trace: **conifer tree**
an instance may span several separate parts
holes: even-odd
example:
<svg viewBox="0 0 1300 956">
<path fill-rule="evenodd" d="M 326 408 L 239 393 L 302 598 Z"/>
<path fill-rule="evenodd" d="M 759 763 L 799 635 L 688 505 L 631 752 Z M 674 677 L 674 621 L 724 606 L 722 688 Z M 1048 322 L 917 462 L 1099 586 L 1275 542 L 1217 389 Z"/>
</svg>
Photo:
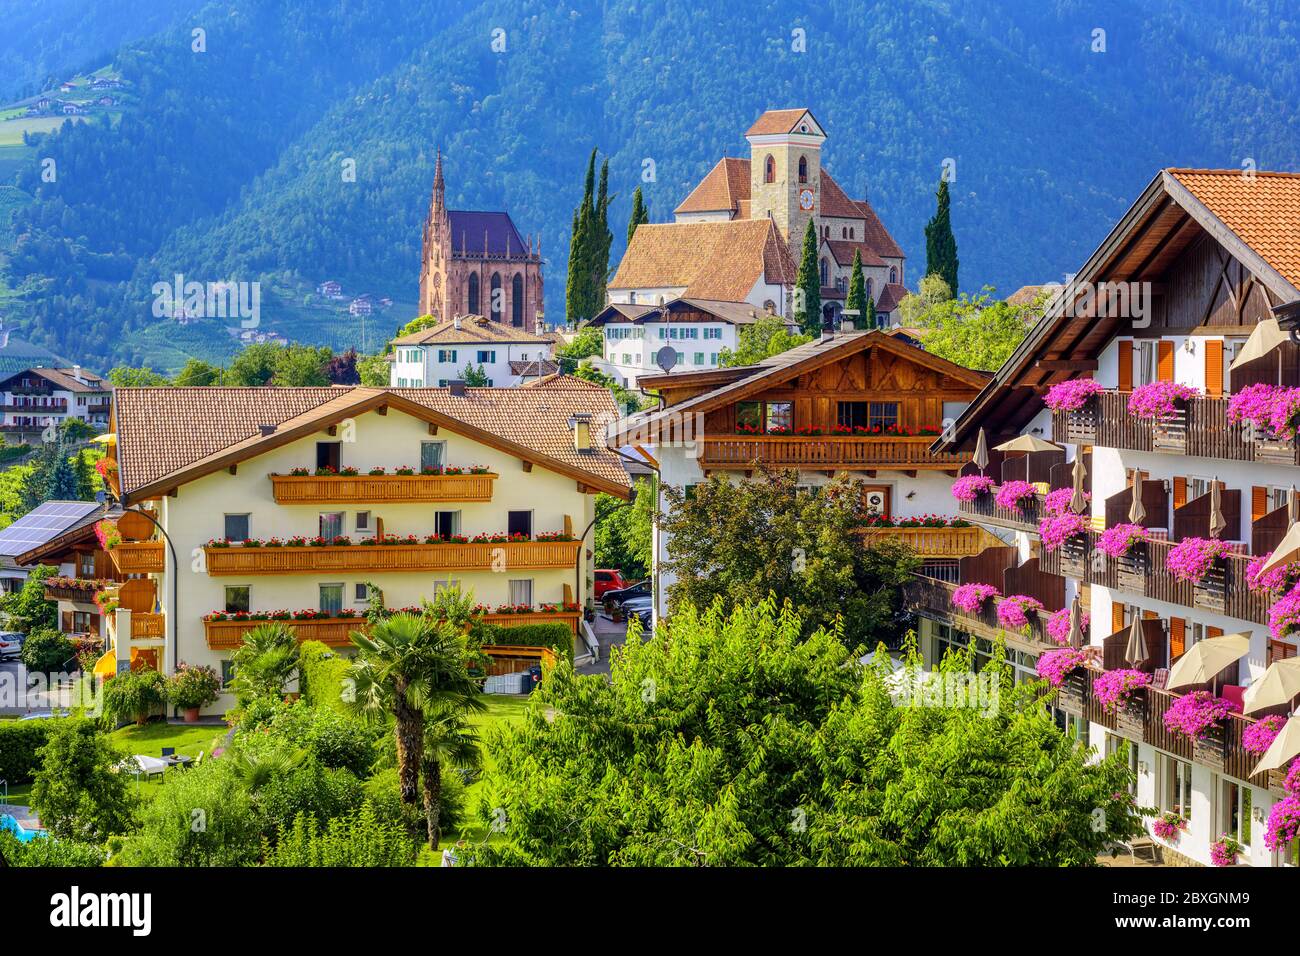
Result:
<svg viewBox="0 0 1300 956">
<path fill-rule="evenodd" d="M 585 175 L 583 197 L 574 214 L 569 253 L 569 264 L 566 288 L 566 320 L 571 324 L 590 318 L 592 261 L 592 233 L 595 227 L 594 191 L 596 150 L 592 149 Z"/>
<path fill-rule="evenodd" d="M 940 275 L 955 295 L 958 289 L 958 271 L 959 263 L 956 241 L 951 227 L 949 187 L 945 173 L 941 178 L 936 196 L 937 202 L 936 212 L 925 228 L 927 262 L 926 275 Z"/>
<path fill-rule="evenodd" d="M 608 191 L 609 162 L 607 158 L 602 164 L 597 195 L 593 210 L 594 226 L 589 237 L 590 246 L 588 258 L 591 277 L 588 289 L 588 318 L 595 316 L 604 308 L 606 284 L 609 278 L 609 257 L 613 238 L 608 223 L 608 210 L 612 198 Z"/>
<path fill-rule="evenodd" d="M 856 329 L 871 328 L 866 323 L 868 309 L 864 278 L 862 268 L 860 250 L 855 250 L 852 266 L 848 291 L 845 302 L 845 312 L 857 312 L 854 321 Z"/>
<path fill-rule="evenodd" d="M 633 194 L 632 209 L 628 227 L 627 238 L 630 245 L 638 225 L 649 222 L 648 212 L 645 206 L 641 188 L 637 186 Z"/>
<path fill-rule="evenodd" d="M 815 226 L 811 218 L 805 231 L 801 260 L 796 279 L 796 298 L 794 314 L 805 334 L 816 336 L 820 334 L 821 326 L 821 318 L 820 277 L 817 259 L 818 244 Z"/>
</svg>

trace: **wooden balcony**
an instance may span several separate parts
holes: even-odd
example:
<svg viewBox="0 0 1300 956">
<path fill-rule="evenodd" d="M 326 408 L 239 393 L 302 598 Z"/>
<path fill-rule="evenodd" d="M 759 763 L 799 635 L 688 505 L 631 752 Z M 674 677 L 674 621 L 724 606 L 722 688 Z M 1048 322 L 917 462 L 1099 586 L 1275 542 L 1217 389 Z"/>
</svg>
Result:
<svg viewBox="0 0 1300 956">
<path fill-rule="evenodd" d="M 1028 612 L 1029 634 L 1008 630 L 997 621 L 996 606 L 1001 600 L 994 598 L 986 601 L 979 615 L 973 615 L 952 606 L 952 597 L 958 585 L 917 574 L 913 580 L 904 585 L 904 600 L 906 605 L 927 617 L 945 622 L 979 638 L 990 640 L 1005 638 L 1007 643 L 1036 653 L 1061 647 L 1046 632 L 1048 613 Z"/>
<path fill-rule="evenodd" d="M 934 436 L 903 437 L 897 436 L 866 437 L 858 436 L 781 436 L 716 435 L 702 437 L 703 448 L 699 464 L 703 470 L 750 470 L 761 464 L 776 467 L 812 470 L 956 470 L 969 461 L 969 454 L 931 454 L 928 449 L 935 440 Z"/>
<path fill-rule="evenodd" d="M 330 476 L 295 476 L 271 474 L 275 500 L 281 504 L 371 504 L 394 503 L 472 502 L 491 502 L 496 474 L 432 475 Z"/>
<path fill-rule="evenodd" d="M 350 636 L 351 631 L 364 629 L 365 619 L 360 617 L 309 620 L 265 621 L 204 621 L 206 643 L 211 650 L 234 650 L 243 643 L 244 635 L 257 626 L 270 623 L 281 624 L 292 630 L 299 641 L 315 640 L 334 647 L 342 647 L 351 645 Z"/>
<path fill-rule="evenodd" d="M 158 613 L 135 612 L 131 613 L 131 635 L 133 640 L 154 639 L 161 639 L 165 637 L 165 615 Z"/>
<path fill-rule="evenodd" d="M 983 528 L 973 526 L 965 528 L 871 528 L 861 529 L 865 544 L 870 545 L 873 540 L 890 539 L 900 541 L 909 546 L 919 558 L 957 558 L 979 554 L 988 547 L 999 546 L 1002 542 Z"/>
<path fill-rule="evenodd" d="M 1153 540 L 1136 547 L 1120 561 L 1096 552 L 1097 531 L 1086 532 L 1087 545 L 1072 541 L 1068 549 L 1040 553 L 1040 564 L 1045 571 L 1077 578 L 1083 582 L 1190 608 L 1211 611 L 1262 625 L 1268 624 L 1268 609 L 1276 600 L 1266 593 L 1251 591 L 1246 584 L 1246 567 L 1251 559 L 1250 555 L 1233 553 L 1217 562 L 1199 585 L 1179 580 L 1166 570 L 1166 558 L 1174 542 L 1167 540 Z"/>
<path fill-rule="evenodd" d="M 525 542 L 446 544 L 359 545 L 315 547 L 204 547 L 207 571 L 211 576 L 281 574 L 312 574 L 326 572 L 397 572 L 537 570 L 575 567 L 580 542 L 574 541 L 529 541 Z"/>
<path fill-rule="evenodd" d="M 161 573 L 165 566 L 164 541 L 158 540 L 149 541 L 124 541 L 107 551 L 119 573 L 128 574 Z"/>
<path fill-rule="evenodd" d="M 1300 464 L 1300 454 L 1294 441 L 1253 441 L 1249 439 L 1247 426 L 1243 423 L 1229 424 L 1227 418 L 1228 396 L 1194 398 L 1184 403 L 1172 419 L 1160 422 L 1132 417 L 1127 408 L 1131 393 L 1109 390 L 1097 395 L 1078 411 L 1052 413 L 1053 438 L 1057 441 L 1139 451 L 1208 458 L 1290 465 Z"/>
<path fill-rule="evenodd" d="M 960 501 L 958 511 L 962 516 L 986 524 L 1017 531 L 1037 533 L 1041 520 L 1045 516 L 1044 505 L 1044 495 L 1038 494 L 1030 498 L 1022 499 L 1021 506 L 1010 508 L 1002 507 L 996 503 L 997 486 L 987 493 L 979 496 L 973 501 Z"/>
<path fill-rule="evenodd" d="M 90 604 L 94 602 L 95 595 L 107 587 L 117 586 L 118 582 L 104 581 L 78 580 L 73 582 L 54 584 L 47 582 L 45 586 L 45 600 L 56 601 L 62 600 L 77 603 Z"/>
<path fill-rule="evenodd" d="M 536 611 L 528 614 L 505 614 L 487 613 L 482 615 L 482 622 L 506 628 L 542 623 L 562 623 L 567 625 L 576 638 L 582 613 L 578 611 L 567 612 L 563 611 Z"/>
</svg>

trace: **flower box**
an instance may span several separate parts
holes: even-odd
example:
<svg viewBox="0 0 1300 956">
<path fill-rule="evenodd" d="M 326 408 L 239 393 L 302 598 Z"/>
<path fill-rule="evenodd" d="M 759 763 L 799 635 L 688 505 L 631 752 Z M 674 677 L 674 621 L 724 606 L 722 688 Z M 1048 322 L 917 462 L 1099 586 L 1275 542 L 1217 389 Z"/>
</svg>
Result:
<svg viewBox="0 0 1300 956">
<path fill-rule="evenodd" d="M 1067 676 L 1058 690 L 1057 699 L 1057 707 L 1066 713 L 1076 717 L 1082 717 L 1088 690 L 1087 674 L 1082 670 L 1076 670 Z"/>
<path fill-rule="evenodd" d="M 1205 731 L 1203 735 L 1193 740 L 1193 760 L 1198 763 L 1220 772 L 1225 770 L 1226 749 L 1225 736 L 1225 727 L 1221 722 Z"/>
<path fill-rule="evenodd" d="M 1132 739 L 1140 741 L 1144 739 L 1147 707 L 1147 698 L 1145 694 L 1132 694 L 1118 704 L 1115 713 L 1115 728 L 1116 732 Z"/>
<path fill-rule="evenodd" d="M 1255 441 L 1254 456 L 1256 462 L 1286 465 L 1297 465 L 1296 447 L 1293 439 L 1276 439 L 1270 438 Z"/>
</svg>

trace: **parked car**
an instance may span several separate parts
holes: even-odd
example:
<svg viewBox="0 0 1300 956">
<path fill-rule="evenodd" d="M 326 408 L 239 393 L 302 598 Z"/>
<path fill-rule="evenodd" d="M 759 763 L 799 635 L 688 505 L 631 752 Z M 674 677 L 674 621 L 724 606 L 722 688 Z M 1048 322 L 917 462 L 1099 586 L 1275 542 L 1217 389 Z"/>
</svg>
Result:
<svg viewBox="0 0 1300 956">
<path fill-rule="evenodd" d="M 622 611 L 626 618 L 637 617 L 640 621 L 643 631 L 650 631 L 653 626 L 653 600 L 649 595 L 630 598 L 621 604 Z"/>
<path fill-rule="evenodd" d="M 603 597 L 603 606 L 606 614 L 612 616 L 615 609 L 621 608 L 626 601 L 637 598 L 649 598 L 652 594 L 649 579 L 618 590 L 606 591 Z"/>
<path fill-rule="evenodd" d="M 601 599 L 606 592 L 624 589 L 628 586 L 620 571 L 615 569 L 597 569 L 594 576 L 594 595 L 597 600 Z"/>
<path fill-rule="evenodd" d="M 18 659 L 26 635 L 14 632 L 0 632 L 0 661 Z"/>
</svg>

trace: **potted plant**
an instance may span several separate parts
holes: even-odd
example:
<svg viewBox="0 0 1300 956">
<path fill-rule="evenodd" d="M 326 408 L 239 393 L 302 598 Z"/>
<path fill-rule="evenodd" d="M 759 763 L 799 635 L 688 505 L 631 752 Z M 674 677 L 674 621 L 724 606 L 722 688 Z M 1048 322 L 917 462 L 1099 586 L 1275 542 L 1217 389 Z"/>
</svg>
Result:
<svg viewBox="0 0 1300 956">
<path fill-rule="evenodd" d="M 1211 860 L 1213 865 L 1217 867 L 1224 867 L 1236 865 L 1237 858 L 1244 848 L 1241 843 L 1229 834 L 1222 834 L 1219 839 L 1211 847 Z"/>
<path fill-rule="evenodd" d="M 167 682 L 159 672 L 150 668 L 119 673 L 105 682 L 103 690 L 103 712 L 113 725 L 132 720 L 142 727 L 167 698 Z"/>
<path fill-rule="evenodd" d="M 1152 825 L 1153 833 L 1162 840 L 1173 843 L 1177 842 L 1181 833 L 1187 829 L 1187 821 L 1182 815 L 1175 811 L 1167 811 L 1155 820 Z"/>
<path fill-rule="evenodd" d="M 1163 718 L 1164 727 L 1171 732 L 1180 734 L 1194 741 L 1204 740 L 1217 725 L 1231 713 L 1238 709 L 1234 704 L 1207 691 L 1195 691 L 1177 698 L 1167 709 Z"/>
<path fill-rule="evenodd" d="M 1004 598 L 997 606 L 996 613 L 999 624 L 1004 627 L 1026 633 L 1031 625 L 1026 612 L 1044 610 L 1044 605 L 1038 599 L 1025 595 L 1011 595 Z"/>
<path fill-rule="evenodd" d="M 1092 379 L 1076 379 L 1050 386 L 1043 401 L 1052 411 L 1077 411 L 1083 408 L 1091 398 L 1104 390 L 1102 384 Z"/>
<path fill-rule="evenodd" d="M 1242 748 L 1255 756 L 1261 756 L 1266 752 L 1283 728 L 1288 718 L 1277 715 L 1271 715 L 1263 718 L 1247 727 L 1242 734 Z"/>
<path fill-rule="evenodd" d="M 1151 674 L 1133 669 L 1117 669 L 1104 672 L 1093 681 L 1093 694 L 1107 712 L 1114 713 L 1121 708 L 1126 708 L 1133 700 L 1133 693 L 1151 683 Z"/>
<path fill-rule="evenodd" d="M 976 615 L 981 612 L 984 602 L 990 598 L 999 595 L 999 590 L 991 585 L 980 583 L 972 583 L 959 586 L 953 593 L 951 600 L 952 605 L 967 614 Z"/>
<path fill-rule="evenodd" d="M 168 682 L 167 693 L 168 699 L 176 706 L 183 710 L 185 723 L 194 723 L 198 721 L 201 709 L 215 702 L 218 698 L 221 686 L 219 677 L 211 666 L 203 665 L 190 665 L 180 662 L 175 673 Z"/>
<path fill-rule="evenodd" d="M 1036 489 L 1035 485 L 1029 482 L 1020 480 L 1013 480 L 1004 483 L 999 489 L 995 497 L 995 502 L 999 507 L 1009 510 L 1030 511 L 1026 503 L 1035 501 Z"/>
<path fill-rule="evenodd" d="M 1166 558 L 1166 569 L 1180 580 L 1189 581 L 1194 584 L 1199 584 L 1216 560 L 1230 553 L 1232 549 L 1228 543 L 1219 540 L 1194 537 L 1188 537 L 1171 548 Z"/>
<path fill-rule="evenodd" d="M 964 502 L 972 502 L 989 492 L 994 485 L 993 478 L 981 475 L 969 475 L 958 478 L 952 485 L 952 495 L 956 500 Z"/>
<path fill-rule="evenodd" d="M 1074 649 L 1063 649 L 1044 652 L 1039 657 L 1036 667 L 1039 677 L 1046 679 L 1053 688 L 1060 688 L 1071 674 L 1083 667 L 1086 659 L 1082 651 Z"/>
<path fill-rule="evenodd" d="M 1060 515 L 1044 518 L 1039 524 L 1039 535 L 1045 551 L 1049 553 L 1064 545 L 1069 539 L 1084 534 L 1088 529 L 1089 524 L 1085 516 L 1068 512 Z"/>
<path fill-rule="evenodd" d="M 1164 421 L 1174 417 L 1178 410 L 1178 404 L 1199 396 L 1201 392 L 1197 388 L 1179 383 L 1167 381 L 1156 381 L 1137 387 L 1132 393 L 1128 403 L 1128 412 L 1135 417 L 1149 420 Z"/>
<path fill-rule="evenodd" d="M 1069 643 L 1069 622 L 1070 612 L 1069 608 L 1065 608 L 1051 615 L 1046 626 L 1047 633 L 1056 643 L 1064 646 Z M 1090 615 L 1084 611 L 1081 615 L 1080 626 L 1081 630 L 1086 636 L 1090 625 Z"/>
<path fill-rule="evenodd" d="M 1144 526 L 1128 523 L 1121 523 L 1107 529 L 1098 537 L 1097 548 L 1109 556 L 1117 559 L 1126 555 L 1137 544 L 1145 543 L 1149 538 L 1149 532 Z"/>
</svg>

